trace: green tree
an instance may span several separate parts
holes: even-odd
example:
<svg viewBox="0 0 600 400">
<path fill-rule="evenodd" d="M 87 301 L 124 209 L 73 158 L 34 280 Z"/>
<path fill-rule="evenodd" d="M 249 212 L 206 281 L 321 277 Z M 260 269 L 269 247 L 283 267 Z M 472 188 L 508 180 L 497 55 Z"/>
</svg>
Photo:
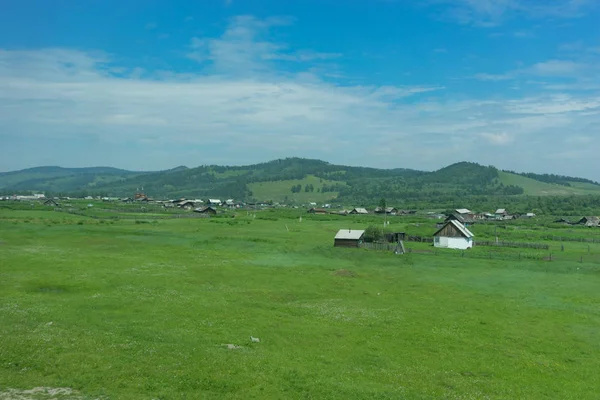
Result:
<svg viewBox="0 0 600 400">
<path fill-rule="evenodd" d="M 381 198 L 379 202 L 379 207 L 384 211 L 387 206 L 386 200 L 385 198 Z"/>
</svg>

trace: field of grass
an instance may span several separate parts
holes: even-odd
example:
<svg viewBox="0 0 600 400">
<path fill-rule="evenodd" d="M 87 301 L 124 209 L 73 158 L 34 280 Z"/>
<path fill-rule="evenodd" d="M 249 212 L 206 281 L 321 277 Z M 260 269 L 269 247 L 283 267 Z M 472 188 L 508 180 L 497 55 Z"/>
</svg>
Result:
<svg viewBox="0 0 600 400">
<path fill-rule="evenodd" d="M 281 201 L 285 201 L 289 203 L 296 202 L 302 204 L 311 202 L 315 202 L 319 205 L 337 197 L 339 192 L 329 192 L 321 193 L 316 190 L 323 188 L 323 184 L 333 185 L 331 184 L 340 184 L 340 182 L 330 181 L 319 178 L 313 175 L 308 175 L 303 180 L 291 180 L 264 182 L 253 183 L 248 185 L 249 189 L 253 192 L 253 197 L 266 200 Z M 298 193 L 291 193 L 291 187 L 299 184 L 302 186 L 302 191 Z M 305 186 L 311 184 L 315 187 L 313 192 L 304 192 Z"/>
<path fill-rule="evenodd" d="M 304 211 L 241 211 L 210 219 L 161 219 L 137 224 L 133 219 L 107 220 L 46 210 L 0 209 L 0 398 L 77 398 L 77 399 L 596 399 L 600 390 L 600 268 L 597 262 L 576 262 L 579 252 L 600 255 L 600 244 L 574 243 L 566 252 L 574 257 L 560 262 L 479 258 L 476 248 L 464 258 L 459 252 L 439 250 L 435 255 L 417 251 L 402 256 L 363 249 L 332 248 L 334 233 L 340 228 L 363 228 L 382 219 L 374 217 L 307 216 Z M 545 234 L 595 235 L 597 231 L 537 225 L 532 221 L 502 228 L 491 224 L 472 226 L 476 235 L 487 238 L 501 230 L 504 239 L 542 241 Z M 433 220 L 393 217 L 389 230 L 428 235 L 435 229 Z M 68 388 L 51 396 L 47 389 L 40 389 L 33 395 L 23 394 L 32 388 Z M 409 243 L 416 251 L 432 248 L 424 243 Z"/>
<path fill-rule="evenodd" d="M 572 182 L 570 187 L 566 186 L 542 182 L 526 177 L 502 171 L 498 171 L 501 182 L 505 185 L 516 185 L 522 187 L 525 191 L 524 195 L 541 196 L 555 196 L 572 195 L 595 194 L 600 194 L 600 186 L 584 183 Z"/>
</svg>

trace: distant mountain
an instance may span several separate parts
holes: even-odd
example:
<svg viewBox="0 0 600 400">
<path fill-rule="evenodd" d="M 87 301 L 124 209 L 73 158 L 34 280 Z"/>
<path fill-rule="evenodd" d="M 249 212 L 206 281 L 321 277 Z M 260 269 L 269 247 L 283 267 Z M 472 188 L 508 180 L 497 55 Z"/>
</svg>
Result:
<svg viewBox="0 0 600 400">
<path fill-rule="evenodd" d="M 267 200 L 292 202 L 327 201 L 368 204 L 383 198 L 398 202 L 438 202 L 446 204 L 461 198 L 477 196 L 482 198 L 493 197 L 600 194 L 600 184 L 580 178 L 551 175 L 519 174 L 469 162 L 460 162 L 432 172 L 403 169 L 383 169 L 335 165 L 319 160 L 296 158 L 286 158 L 258 164 L 243 166 L 224 166 L 208 165 L 192 168 L 182 166 L 165 171 L 151 172 L 135 172 L 106 167 L 78 168 L 42 167 L 0 174 L 0 192 L 42 191 L 52 193 L 104 195 L 121 197 L 130 196 L 142 189 L 150 196 L 156 198 L 201 197 L 222 197 L 251 200 Z"/>
<path fill-rule="evenodd" d="M 135 172 L 109 167 L 66 168 L 55 166 L 45 166 L 32 168 L 10 172 L 0 173 L 0 191 L 4 192 L 37 191 L 59 192 L 70 193 L 85 190 L 113 182 L 144 174 L 143 172 Z"/>
</svg>

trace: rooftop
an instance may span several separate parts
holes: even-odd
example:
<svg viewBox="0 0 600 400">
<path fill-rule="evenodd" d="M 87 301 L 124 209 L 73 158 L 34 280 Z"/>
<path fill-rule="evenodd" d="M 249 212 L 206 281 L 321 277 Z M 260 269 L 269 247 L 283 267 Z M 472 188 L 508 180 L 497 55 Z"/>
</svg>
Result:
<svg viewBox="0 0 600 400">
<path fill-rule="evenodd" d="M 344 239 L 357 240 L 361 238 L 364 234 L 366 230 L 356 230 L 342 229 L 337 232 L 335 239 Z"/>
</svg>

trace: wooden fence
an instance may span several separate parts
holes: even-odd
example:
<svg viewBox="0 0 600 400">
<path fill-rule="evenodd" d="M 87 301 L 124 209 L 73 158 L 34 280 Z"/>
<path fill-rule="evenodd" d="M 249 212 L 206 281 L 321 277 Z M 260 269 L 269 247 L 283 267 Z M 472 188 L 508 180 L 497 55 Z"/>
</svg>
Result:
<svg viewBox="0 0 600 400">
<path fill-rule="evenodd" d="M 393 251 L 398 248 L 398 244 L 396 243 L 392 243 L 366 242 L 362 242 L 358 247 L 363 248 L 371 250 L 389 251 Z"/>
<path fill-rule="evenodd" d="M 600 238 L 595 238 L 573 237 L 560 237 L 548 235 L 544 236 L 542 236 L 542 239 L 547 240 L 565 242 L 563 241 L 576 242 L 599 243 L 600 243 Z"/>
<path fill-rule="evenodd" d="M 545 244 L 531 243 L 520 242 L 516 242 L 498 241 L 499 242 L 491 241 L 475 241 L 474 244 L 476 246 L 486 246 L 501 247 L 524 248 L 547 250 L 549 249 L 549 245 Z"/>
</svg>

